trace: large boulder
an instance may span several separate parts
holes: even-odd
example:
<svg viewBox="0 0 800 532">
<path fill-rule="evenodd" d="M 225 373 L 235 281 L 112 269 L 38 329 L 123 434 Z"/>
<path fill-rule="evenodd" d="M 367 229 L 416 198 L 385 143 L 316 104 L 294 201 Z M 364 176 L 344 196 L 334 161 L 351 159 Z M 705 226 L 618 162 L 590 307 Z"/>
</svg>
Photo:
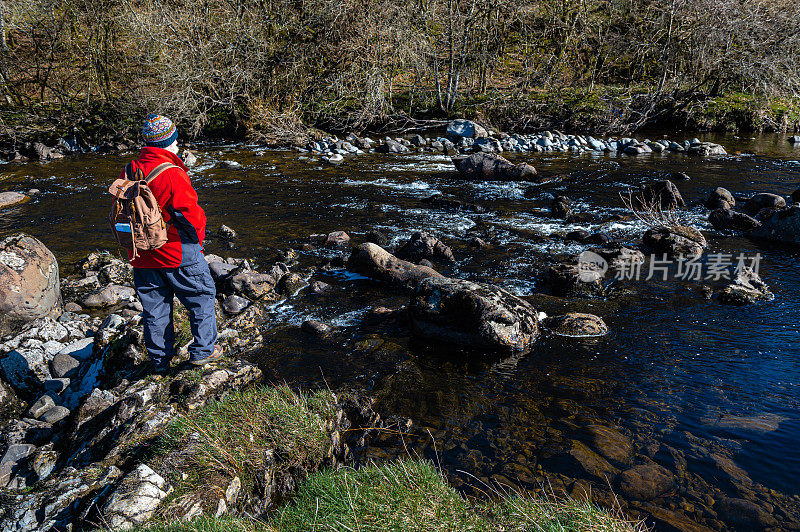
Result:
<svg viewBox="0 0 800 532">
<path fill-rule="evenodd" d="M 502 156 L 490 153 L 477 152 L 467 157 L 452 157 L 453 162 L 460 175 L 465 179 L 484 180 L 510 181 L 527 180 L 535 177 L 538 173 L 533 166 L 525 163 L 513 164 Z"/>
<path fill-rule="evenodd" d="M 399 259 L 376 244 L 370 243 L 364 243 L 354 249 L 347 263 L 348 270 L 370 278 L 392 284 L 409 285 L 415 285 L 423 279 L 434 277 L 443 277 L 430 267 L 416 265 L 410 262 Z"/>
<path fill-rule="evenodd" d="M 730 191 L 722 187 L 718 187 L 710 193 L 705 205 L 708 209 L 729 208 L 735 206 L 735 199 Z"/>
<path fill-rule="evenodd" d="M 548 317 L 541 322 L 545 327 L 555 334 L 563 336 L 578 337 L 587 337 L 602 336 L 608 334 L 609 330 L 603 319 L 593 314 L 579 313 L 568 313 L 563 315 Z"/>
<path fill-rule="evenodd" d="M 503 351 L 528 352 L 539 333 L 537 312 L 530 304 L 498 287 L 464 280 L 438 277 L 426 279 L 420 282 L 413 294 L 409 308 L 413 332 L 418 336 L 429 339 L 444 341 L 466 347 Z"/>
<path fill-rule="evenodd" d="M 674 183 L 668 180 L 664 180 L 644 186 L 642 190 L 642 202 L 645 207 L 653 206 L 662 210 L 672 210 L 684 207 L 685 202 L 680 192 Z"/>
<path fill-rule="evenodd" d="M 752 216 L 757 214 L 763 209 L 782 209 L 786 207 L 786 202 L 784 197 L 775 194 L 767 193 L 759 193 L 748 199 L 742 208 L 746 213 Z"/>
<path fill-rule="evenodd" d="M 727 155 L 727 153 L 723 146 L 709 142 L 702 142 L 693 144 L 687 149 L 687 153 L 691 155 L 709 156 L 716 155 Z"/>
<path fill-rule="evenodd" d="M 707 245 L 705 237 L 696 228 L 685 226 L 659 226 L 650 229 L 643 235 L 643 243 L 657 253 L 662 253 L 672 257 L 680 255 L 687 256 L 698 256 L 702 254 L 703 250 Z"/>
<path fill-rule="evenodd" d="M 43 317 L 58 317 L 62 310 L 58 265 L 53 253 L 38 240 L 25 234 L 18 234 L 7 238 L 0 242 L 0 336 L 8 334 L 12 329 L 24 323 Z"/>
<path fill-rule="evenodd" d="M 4 192 L 0 192 L 0 209 L 17 205 L 27 202 L 30 198 L 24 194 L 18 192 L 10 191 L 6 191 Z"/>
<path fill-rule="evenodd" d="M 397 252 L 397 257 L 417 263 L 424 259 L 434 261 L 454 262 L 454 257 L 450 248 L 439 239 L 427 232 L 415 232 L 410 238 Z"/>
<path fill-rule="evenodd" d="M 766 219 L 762 221 L 761 226 L 756 228 L 748 234 L 753 237 L 783 242 L 796 244 L 800 243 L 800 208 L 793 207 L 788 209 L 776 212 Z"/>
<path fill-rule="evenodd" d="M 734 305 L 745 305 L 757 302 L 770 300 L 774 297 L 769 288 L 755 271 L 750 268 L 744 268 L 736 272 L 736 273 L 730 284 L 723 289 L 719 296 L 721 302 Z"/>
<path fill-rule="evenodd" d="M 489 134 L 486 129 L 473 121 L 462 119 L 456 119 L 449 123 L 446 130 L 446 135 L 451 138 L 457 140 L 464 137 L 468 138 L 485 137 Z"/>
<path fill-rule="evenodd" d="M 754 229 L 760 226 L 761 222 L 743 213 L 724 208 L 718 208 L 710 213 L 708 220 L 716 230 L 730 230 L 746 232 Z"/>
</svg>

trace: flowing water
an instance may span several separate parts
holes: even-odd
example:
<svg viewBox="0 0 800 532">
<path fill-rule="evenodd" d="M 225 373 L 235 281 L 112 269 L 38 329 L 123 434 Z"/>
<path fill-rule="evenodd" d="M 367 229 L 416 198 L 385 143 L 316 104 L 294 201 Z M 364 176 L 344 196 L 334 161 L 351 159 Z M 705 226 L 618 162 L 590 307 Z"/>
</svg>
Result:
<svg viewBox="0 0 800 532">
<path fill-rule="evenodd" d="M 345 229 L 358 243 L 370 229 L 381 230 L 395 246 L 416 230 L 430 230 L 451 246 L 458 262 L 439 268 L 447 275 L 498 284 L 528 299 L 547 314 L 583 310 L 603 316 L 612 332 L 603 338 L 570 338 L 544 333 L 530 353 L 506 359 L 414 341 L 402 319 L 383 323 L 363 319 L 372 307 L 398 308 L 407 303 L 409 294 L 367 281 L 336 266 L 341 250 L 302 250 L 294 268 L 335 287 L 327 296 L 300 295 L 274 307 L 258 360 L 270 379 L 304 387 L 356 388 L 375 396 L 377 412 L 412 418 L 415 426 L 406 437 L 384 435 L 385 446 L 369 450 L 371 459 L 410 453 L 432 458 L 443 467 L 451 481 L 471 495 L 520 487 L 583 496 L 587 490 L 599 503 L 610 504 L 615 493 L 624 509 L 661 529 L 707 527 L 714 529 L 764 528 L 800 529 L 800 328 L 800 253 L 795 249 L 713 232 L 701 203 L 711 189 L 723 185 L 741 200 L 756 192 L 791 193 L 800 184 L 800 151 L 777 134 L 750 138 L 706 136 L 723 144 L 732 155 L 707 160 L 680 155 L 616 156 L 545 154 L 519 156 L 550 178 L 544 184 L 459 181 L 448 157 L 433 154 L 357 156 L 334 168 L 306 154 L 238 145 L 202 147 L 192 177 L 213 229 L 224 223 L 240 232 L 235 250 L 210 240 L 207 251 L 223 255 L 253 257 L 261 266 L 278 259 L 278 250 L 299 249 L 310 234 Z M 604 231 L 622 242 L 637 243 L 646 227 L 625 218 L 619 192 L 684 170 L 693 179 L 676 183 L 690 206 L 684 216 L 709 238 L 709 253 L 761 255 L 760 272 L 776 299 L 742 308 L 703 298 L 698 281 L 633 281 L 607 299 L 559 299 L 536 294 L 546 290 L 540 275 L 549 265 L 586 248 L 562 237 L 573 229 Z M 35 235 L 56 253 L 64 270 L 92 250 L 112 248 L 105 220 L 110 199 L 104 192 L 126 157 L 85 155 L 48 163 L 8 164 L 0 167 L 0 190 L 41 189 L 32 202 L 0 212 L 0 238 L 19 230 Z M 645 488 L 620 485 L 615 475 L 638 464 L 655 463 L 669 470 L 668 478 Z M 576 211 L 596 213 L 603 222 L 569 225 L 548 216 L 552 194 L 569 195 Z M 426 206 L 421 200 L 438 192 L 486 206 L 487 213 L 451 212 Z M 312 317 L 338 326 L 338 333 L 322 341 L 303 334 L 298 325 Z M 467 243 L 475 235 L 491 243 L 489 250 L 473 249 Z M 242 169 L 219 169 L 219 160 L 238 160 Z"/>
</svg>

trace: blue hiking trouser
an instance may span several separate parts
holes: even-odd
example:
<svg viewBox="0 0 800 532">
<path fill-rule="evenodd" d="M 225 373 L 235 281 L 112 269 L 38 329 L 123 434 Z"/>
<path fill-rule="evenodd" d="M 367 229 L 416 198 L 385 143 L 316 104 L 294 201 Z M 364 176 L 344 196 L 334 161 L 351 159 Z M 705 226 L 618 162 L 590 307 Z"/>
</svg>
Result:
<svg viewBox="0 0 800 532">
<path fill-rule="evenodd" d="M 133 273 L 134 283 L 143 307 L 145 345 L 151 359 L 156 367 L 165 367 L 176 354 L 173 318 L 173 300 L 176 296 L 189 312 L 190 326 L 194 341 L 189 347 L 190 360 L 202 360 L 213 353 L 218 334 L 215 307 L 216 289 L 207 262 L 201 260 L 193 264 L 172 268 L 135 268 Z"/>
</svg>

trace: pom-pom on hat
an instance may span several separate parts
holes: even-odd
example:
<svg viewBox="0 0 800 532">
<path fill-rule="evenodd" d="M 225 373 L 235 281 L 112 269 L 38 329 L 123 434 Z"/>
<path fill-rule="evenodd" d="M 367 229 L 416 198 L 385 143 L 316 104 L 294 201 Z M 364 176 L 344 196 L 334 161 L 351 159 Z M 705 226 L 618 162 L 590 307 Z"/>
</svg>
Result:
<svg viewBox="0 0 800 532">
<path fill-rule="evenodd" d="M 171 145 L 177 139 L 178 135 L 177 130 L 173 122 L 168 118 L 159 114 L 151 113 L 146 117 L 142 132 L 146 145 L 156 147 L 165 148 Z"/>
</svg>

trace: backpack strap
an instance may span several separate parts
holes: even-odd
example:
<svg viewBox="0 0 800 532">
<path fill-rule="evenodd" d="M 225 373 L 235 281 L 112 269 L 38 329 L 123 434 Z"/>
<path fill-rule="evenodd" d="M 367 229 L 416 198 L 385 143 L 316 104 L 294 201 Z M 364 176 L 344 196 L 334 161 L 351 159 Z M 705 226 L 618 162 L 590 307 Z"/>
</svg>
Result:
<svg viewBox="0 0 800 532">
<path fill-rule="evenodd" d="M 148 184 L 162 173 L 167 170 L 171 168 L 178 168 L 177 166 L 166 162 L 159 165 L 150 172 L 145 179 L 145 183 Z"/>
</svg>

